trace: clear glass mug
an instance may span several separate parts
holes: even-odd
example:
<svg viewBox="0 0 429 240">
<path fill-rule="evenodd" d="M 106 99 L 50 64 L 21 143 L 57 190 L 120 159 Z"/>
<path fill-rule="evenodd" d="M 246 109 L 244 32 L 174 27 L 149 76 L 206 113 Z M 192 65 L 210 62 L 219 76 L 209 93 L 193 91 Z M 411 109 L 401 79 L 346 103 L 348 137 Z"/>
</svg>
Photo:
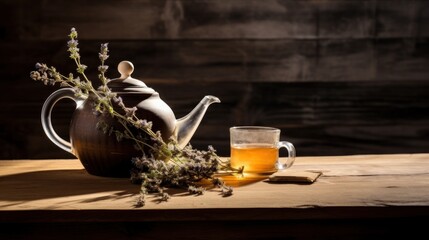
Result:
<svg viewBox="0 0 429 240">
<path fill-rule="evenodd" d="M 280 141 L 280 129 L 270 127 L 256 126 L 236 126 L 230 128 L 230 137 L 231 155 L 230 162 L 232 167 L 237 168 L 244 167 L 244 173 L 261 174 L 270 174 L 279 170 L 288 168 L 292 166 L 295 160 L 296 152 L 292 143 L 285 141 Z M 287 149 L 288 155 L 284 162 L 279 159 L 279 148 L 283 148 Z"/>
</svg>

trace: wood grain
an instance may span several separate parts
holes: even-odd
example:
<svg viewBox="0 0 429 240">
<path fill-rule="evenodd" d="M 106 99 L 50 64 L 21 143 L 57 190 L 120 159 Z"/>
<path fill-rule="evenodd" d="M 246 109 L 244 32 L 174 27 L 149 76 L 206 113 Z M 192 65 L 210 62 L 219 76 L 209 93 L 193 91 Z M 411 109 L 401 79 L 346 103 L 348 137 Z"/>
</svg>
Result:
<svg viewBox="0 0 429 240">
<path fill-rule="evenodd" d="M 200 197 L 190 196 L 184 192 L 172 190 L 172 199 L 164 203 L 156 203 L 148 199 L 147 205 L 140 211 L 155 209 L 211 209 L 282 208 L 349 207 L 378 206 L 428 206 L 429 158 L 428 154 L 399 154 L 395 155 L 365 155 L 310 157 L 299 157 L 292 168 L 299 170 L 322 171 L 323 175 L 313 184 L 269 184 L 261 179 L 225 177 L 225 181 L 236 187 L 232 197 L 222 198 L 216 189 L 210 190 Z M 96 177 L 86 173 L 79 161 L 75 160 L 30 160 L 0 161 L 1 186 L 0 207 L 2 213 L 7 210 L 72 210 L 77 209 L 84 210 L 106 210 L 133 209 L 133 202 L 139 190 L 138 186 L 132 184 L 126 179 Z M 199 216 L 183 216 L 189 220 Z"/>
<path fill-rule="evenodd" d="M 377 36 L 382 37 L 413 37 L 424 32 L 425 21 L 420 17 L 425 15 L 425 8 L 427 4 L 425 0 L 392 0 L 371 0 L 352 0 L 348 1 L 334 0 L 311 1 L 277 0 L 270 0 L 262 2 L 257 0 L 233 0 L 226 3 L 215 0 L 172 0 L 160 1 L 154 0 L 136 1 L 130 0 L 118 2 L 114 1 L 92 2 L 78 0 L 73 2 L 63 1 L 36 1 L 29 7 L 22 7 L 19 2 L 9 3 L 9 8 L 14 9 L 21 7 L 15 14 L 22 17 L 25 22 L 19 28 L 19 35 L 24 39 L 42 39 L 46 40 L 61 39 L 68 30 L 64 26 L 77 27 L 82 34 L 82 39 L 235 39 L 239 38 L 252 39 L 303 39 L 316 37 L 329 38 L 365 38 Z"/>
<path fill-rule="evenodd" d="M 171 239 L 171 234 L 165 233 L 165 229 L 174 232 L 176 238 L 215 239 L 221 229 L 223 239 L 242 239 L 289 238 L 312 239 L 315 230 L 319 239 L 345 238 L 360 239 L 391 237 L 400 235 L 409 237 L 423 233 L 422 225 L 429 214 L 429 154 L 398 154 L 394 155 L 356 155 L 348 156 L 298 157 L 293 169 L 322 171 L 323 175 L 314 184 L 271 184 L 261 180 L 225 178 L 226 182 L 234 185 L 234 195 L 223 199 L 216 190 L 209 190 L 204 195 L 196 197 L 176 189 L 167 190 L 174 196 L 167 202 L 160 203 L 149 198 L 145 208 L 132 207 L 139 188 L 126 179 L 104 178 L 87 175 L 78 160 L 17 160 L 0 161 L 0 236 L 5 238 L 24 239 L 30 236 L 35 239 L 80 237 L 84 238 L 100 236 L 117 238 L 144 237 L 163 239 Z"/>
<path fill-rule="evenodd" d="M 377 84 L 371 83 L 255 83 L 249 84 L 231 83 L 213 84 L 209 83 L 175 84 L 168 82 L 148 81 L 148 85 L 156 89 L 160 95 L 173 109 L 177 118 L 184 116 L 206 95 L 211 94 L 220 98 L 222 103 L 211 106 L 191 142 L 197 148 L 206 149 L 208 145 L 213 145 L 221 155 L 229 155 L 229 127 L 236 125 L 265 125 L 282 129 L 282 138 L 295 144 L 299 156 L 335 155 L 369 153 L 425 152 L 429 147 L 427 140 L 429 131 L 427 122 L 429 121 L 427 84 L 410 82 L 382 83 Z M 51 143 L 42 131 L 39 116 L 44 99 L 34 97 L 34 103 L 28 106 L 12 102 L 4 107 L 4 111 L 1 120 L 2 124 L 3 157 L 52 158 L 59 156 L 66 158 L 72 157 Z M 58 112 L 54 112 L 54 127 L 62 137 L 67 138 L 70 119 L 73 109 L 72 102 L 63 101 L 58 107 Z M 17 111 L 14 116 L 5 113 Z M 44 86 L 34 86 L 44 91 Z"/>
<path fill-rule="evenodd" d="M 28 78 L 36 62 L 45 62 L 66 73 L 76 70 L 66 51 L 67 34 L 73 25 L 79 30 L 80 48 L 91 79 L 96 79 L 97 54 L 100 43 L 110 42 L 109 77 L 118 77 L 114 66 L 121 60 L 130 59 L 136 66 L 135 77 L 143 80 L 159 92 L 179 117 L 187 114 L 204 95 L 211 94 L 218 96 L 224 102 L 210 108 L 192 142 L 200 149 L 212 144 L 224 155 L 228 155 L 228 128 L 233 125 L 248 124 L 268 125 L 281 128 L 284 138 L 294 142 L 300 156 L 376 153 L 425 152 L 428 148 L 428 95 L 427 91 L 429 54 L 428 28 L 429 2 L 424 0 L 312 0 L 306 1 L 284 0 L 277 1 L 237 0 L 229 1 L 205 0 L 83 1 L 46 1 L 0 1 L 2 9 L 7 9 L 0 17 L 0 70 L 2 74 L 0 88 L 6 89 L 0 97 L 0 159 L 39 158 L 69 158 L 74 157 L 56 148 L 45 136 L 40 125 L 40 109 L 44 101 L 57 87 L 44 87 Z M 55 111 L 55 125 L 58 132 L 67 139 L 69 121 L 73 106 L 64 100 Z"/>
</svg>

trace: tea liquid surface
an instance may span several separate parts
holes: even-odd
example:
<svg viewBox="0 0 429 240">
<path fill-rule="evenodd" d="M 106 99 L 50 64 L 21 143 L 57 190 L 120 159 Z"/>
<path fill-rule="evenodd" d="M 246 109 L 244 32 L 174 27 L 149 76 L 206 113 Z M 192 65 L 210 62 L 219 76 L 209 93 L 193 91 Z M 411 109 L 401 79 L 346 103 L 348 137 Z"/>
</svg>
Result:
<svg viewBox="0 0 429 240">
<path fill-rule="evenodd" d="M 239 168 L 244 166 L 244 172 L 253 173 L 258 173 L 265 174 L 271 173 L 276 171 L 275 164 L 278 158 L 278 148 L 270 144 L 242 144 L 238 145 L 231 145 L 231 166 L 235 168 Z"/>
</svg>

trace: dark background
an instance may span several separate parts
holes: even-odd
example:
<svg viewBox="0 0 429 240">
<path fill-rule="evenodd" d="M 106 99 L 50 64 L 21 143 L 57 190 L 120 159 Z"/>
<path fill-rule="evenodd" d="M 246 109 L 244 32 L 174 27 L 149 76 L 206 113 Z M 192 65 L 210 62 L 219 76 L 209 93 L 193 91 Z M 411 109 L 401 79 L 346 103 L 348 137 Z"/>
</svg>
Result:
<svg viewBox="0 0 429 240">
<path fill-rule="evenodd" d="M 207 94 L 218 96 L 223 103 L 211 106 L 191 142 L 195 147 L 204 148 L 211 143 L 223 155 L 229 154 L 229 127 L 236 125 L 265 125 L 281 128 L 282 139 L 294 142 L 298 156 L 380 153 L 403 153 L 428 152 L 429 145 L 429 1 L 421 0 L 184 0 L 114 0 L 92 1 L 20 0 L 12 1 L 0 0 L 1 13 L 0 20 L 0 73 L 0 159 L 45 158 L 69 158 L 74 157 L 56 147 L 44 134 L 40 121 L 40 112 L 43 102 L 58 87 L 47 87 L 30 79 L 29 74 L 36 62 L 46 62 L 66 74 L 76 68 L 68 57 L 66 42 L 71 27 L 78 29 L 81 54 L 91 76 L 95 79 L 100 43 L 109 42 L 110 53 L 108 77 L 114 78 L 119 76 L 115 69 L 117 64 L 124 59 L 132 61 L 136 68 L 133 75 L 158 91 L 179 117 L 184 116 Z M 66 138 L 73 106 L 72 102 L 62 101 L 54 111 L 54 124 L 58 133 Z"/>
</svg>

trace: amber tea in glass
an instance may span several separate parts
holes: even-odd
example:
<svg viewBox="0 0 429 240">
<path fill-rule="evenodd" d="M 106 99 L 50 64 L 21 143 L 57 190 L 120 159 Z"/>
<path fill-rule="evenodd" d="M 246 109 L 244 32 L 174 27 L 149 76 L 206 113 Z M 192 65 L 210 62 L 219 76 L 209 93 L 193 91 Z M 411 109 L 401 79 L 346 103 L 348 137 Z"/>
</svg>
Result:
<svg viewBox="0 0 429 240">
<path fill-rule="evenodd" d="M 255 126 L 241 126 L 230 128 L 231 152 L 231 157 L 230 161 L 232 167 L 237 168 L 244 167 L 244 173 L 263 174 L 270 174 L 280 169 L 289 168 L 293 164 L 295 157 L 295 147 L 289 142 L 283 141 L 279 141 L 280 135 L 280 130 L 275 128 Z M 284 163 L 279 161 L 279 149 L 283 147 L 286 148 L 289 156 Z"/>
</svg>

